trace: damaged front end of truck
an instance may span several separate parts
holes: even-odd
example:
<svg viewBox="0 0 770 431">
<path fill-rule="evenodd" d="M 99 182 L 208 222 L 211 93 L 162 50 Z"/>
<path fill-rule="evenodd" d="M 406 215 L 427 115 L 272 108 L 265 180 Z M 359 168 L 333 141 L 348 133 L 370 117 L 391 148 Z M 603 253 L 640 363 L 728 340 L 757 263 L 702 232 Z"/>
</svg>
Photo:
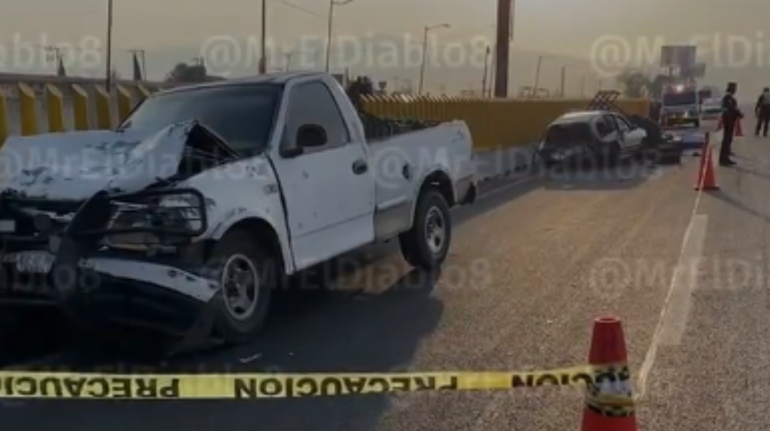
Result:
<svg viewBox="0 0 770 431">
<path fill-rule="evenodd" d="M 84 132 L 10 139 L 0 153 L 0 164 L 21 163 L 5 181 L 0 201 L 0 306 L 9 306 L 18 311 L 30 308 L 49 307 L 60 311 L 79 326 L 114 325 L 150 330 L 175 337 L 191 336 L 191 332 L 206 333 L 214 316 L 210 304 L 218 289 L 217 283 L 205 267 L 207 249 L 206 234 L 209 230 L 208 210 L 213 201 L 196 189 L 184 187 L 185 180 L 237 159 L 237 155 L 214 132 L 191 120 L 152 132 L 139 130 Z"/>
</svg>

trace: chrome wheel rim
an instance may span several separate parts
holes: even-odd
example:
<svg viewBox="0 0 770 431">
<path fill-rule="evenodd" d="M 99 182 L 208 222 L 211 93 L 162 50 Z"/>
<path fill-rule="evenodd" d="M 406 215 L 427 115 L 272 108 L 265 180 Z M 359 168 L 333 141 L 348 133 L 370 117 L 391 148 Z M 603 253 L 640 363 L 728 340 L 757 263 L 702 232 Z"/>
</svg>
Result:
<svg viewBox="0 0 770 431">
<path fill-rule="evenodd" d="M 430 251 L 434 254 L 439 254 L 443 249 L 447 234 L 446 229 L 446 221 L 442 212 L 437 207 L 432 207 L 428 212 L 425 221 L 425 237 L 426 243 Z"/>
<path fill-rule="evenodd" d="M 241 254 L 236 254 L 229 257 L 222 267 L 220 281 L 222 287 L 223 293 L 224 304 L 230 316 L 237 320 L 242 321 L 251 317 L 255 312 L 259 299 L 260 283 L 257 269 L 249 258 Z"/>
</svg>

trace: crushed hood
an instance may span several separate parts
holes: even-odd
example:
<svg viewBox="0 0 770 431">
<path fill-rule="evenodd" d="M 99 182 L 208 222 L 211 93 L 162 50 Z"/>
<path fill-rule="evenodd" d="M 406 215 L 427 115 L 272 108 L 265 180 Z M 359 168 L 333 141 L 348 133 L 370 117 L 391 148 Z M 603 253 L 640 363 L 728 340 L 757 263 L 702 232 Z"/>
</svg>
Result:
<svg viewBox="0 0 770 431">
<path fill-rule="evenodd" d="M 203 127 L 193 121 L 168 126 L 160 130 L 91 131 L 50 134 L 26 137 L 9 137 L 0 151 L 0 179 L 3 188 L 27 197 L 57 200 L 83 200 L 102 190 L 129 192 L 138 191 L 159 181 L 172 177 L 177 173 L 189 136 L 195 127 Z"/>
</svg>

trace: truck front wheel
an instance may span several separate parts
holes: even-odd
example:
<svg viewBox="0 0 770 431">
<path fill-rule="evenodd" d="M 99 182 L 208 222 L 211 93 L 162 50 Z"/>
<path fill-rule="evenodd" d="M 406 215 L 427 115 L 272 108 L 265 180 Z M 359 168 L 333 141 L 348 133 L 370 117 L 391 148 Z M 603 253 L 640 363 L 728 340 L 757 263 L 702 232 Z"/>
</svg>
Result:
<svg viewBox="0 0 770 431">
<path fill-rule="evenodd" d="M 272 294 L 277 282 L 277 261 L 254 241 L 250 232 L 236 229 L 226 234 L 216 245 L 208 265 L 214 279 L 218 281 L 219 291 L 214 300 L 216 309 L 215 332 L 227 342 L 236 344 L 246 342 L 259 332 L 263 326 L 269 312 Z"/>
<path fill-rule="evenodd" d="M 440 192 L 433 187 L 422 192 L 419 197 L 412 226 L 410 230 L 400 235 L 400 246 L 403 257 L 412 266 L 426 270 L 432 270 L 440 266 L 446 260 L 452 237 L 451 217 L 448 204 Z"/>
</svg>

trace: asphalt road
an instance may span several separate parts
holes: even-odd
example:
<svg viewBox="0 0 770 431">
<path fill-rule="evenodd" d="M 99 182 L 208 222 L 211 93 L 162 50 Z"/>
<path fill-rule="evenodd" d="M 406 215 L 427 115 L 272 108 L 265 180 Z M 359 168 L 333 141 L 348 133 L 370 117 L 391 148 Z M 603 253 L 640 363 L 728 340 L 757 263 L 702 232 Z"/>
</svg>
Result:
<svg viewBox="0 0 770 431">
<path fill-rule="evenodd" d="M 634 165 L 623 171 L 542 176 L 512 187 L 508 183 L 489 184 L 488 195 L 474 206 L 457 210 L 453 251 L 441 276 L 435 279 L 409 271 L 388 246 L 372 251 L 370 262 L 337 282 L 338 292 L 321 302 L 297 301 L 284 305 L 265 335 L 248 346 L 230 350 L 215 349 L 158 363 L 142 363 L 75 347 L 51 326 L 40 325 L 20 344 L 4 344 L 0 349 L 18 367 L 90 370 L 227 371 L 260 371 L 313 372 L 435 370 L 531 370 L 583 364 L 586 360 L 593 318 L 610 313 L 623 319 L 634 377 L 644 380 L 639 419 L 642 429 L 724 430 L 765 428 L 770 398 L 770 330 L 767 255 L 770 244 L 770 199 L 770 140 L 744 138 L 736 143 L 738 167 L 717 170 L 721 191 L 700 195 L 693 190 L 698 159 L 687 158 L 683 166 L 649 169 Z M 190 431 L 231 430 L 310 431 L 561 430 L 578 428 L 583 398 L 581 392 L 547 388 L 493 393 L 437 393 L 253 402 L 5 402 L 0 409 L 4 431 L 77 429 L 81 431 Z M 690 279 L 681 276 L 682 257 L 700 264 L 701 271 Z M 21 328 L 2 329 L 7 334 Z"/>
</svg>

